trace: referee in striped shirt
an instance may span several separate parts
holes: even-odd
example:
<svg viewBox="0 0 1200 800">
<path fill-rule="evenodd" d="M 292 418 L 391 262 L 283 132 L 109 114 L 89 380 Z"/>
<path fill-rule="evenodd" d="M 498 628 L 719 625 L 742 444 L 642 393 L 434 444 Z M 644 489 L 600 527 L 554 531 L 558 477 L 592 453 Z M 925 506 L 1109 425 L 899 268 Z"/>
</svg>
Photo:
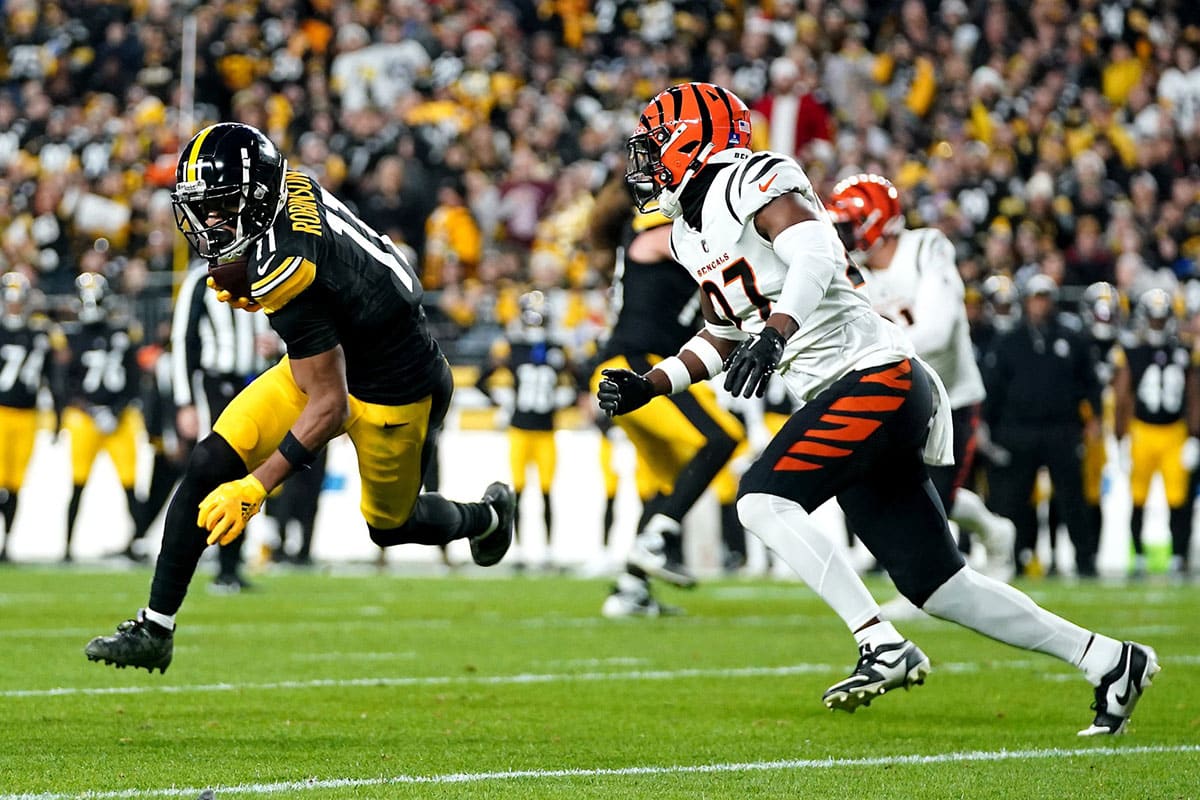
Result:
<svg viewBox="0 0 1200 800">
<path fill-rule="evenodd" d="M 185 277 L 175 305 L 172 328 L 173 381 L 177 414 L 176 429 L 188 450 L 203 436 L 210 432 L 212 424 L 239 391 L 271 364 L 258 352 L 257 339 L 261 336 L 274 336 L 264 315 L 234 308 L 217 300 L 216 293 L 206 288 L 207 269 L 204 262 L 195 262 Z M 249 586 L 240 573 L 244 537 L 239 537 L 219 550 L 219 570 L 212 586 L 218 591 L 237 592 Z"/>
</svg>

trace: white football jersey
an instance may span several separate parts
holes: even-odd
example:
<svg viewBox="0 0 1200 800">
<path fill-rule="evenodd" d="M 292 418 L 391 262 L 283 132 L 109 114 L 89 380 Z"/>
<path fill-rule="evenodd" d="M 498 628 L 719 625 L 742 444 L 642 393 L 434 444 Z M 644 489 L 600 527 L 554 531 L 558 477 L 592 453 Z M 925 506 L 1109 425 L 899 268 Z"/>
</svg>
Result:
<svg viewBox="0 0 1200 800">
<path fill-rule="evenodd" d="M 686 268 L 712 302 L 717 315 L 744 335 L 760 332 L 782 290 L 788 266 L 754 227 L 754 214 L 775 197 L 792 192 L 824 221 L 838 252 L 844 252 L 835 229 L 805 173 L 794 159 L 776 152 L 735 149 L 716 154 L 708 164 L 729 163 L 712 182 L 705 197 L 700 231 L 692 229 L 682 216 L 673 221 L 671 244 L 675 259 Z M 894 362 L 915 355 L 912 346 L 898 328 L 873 311 L 866 295 L 855 287 L 862 278 L 847 257 L 845 269 L 838 271 L 816 308 L 788 341 L 777 370 L 794 396 L 803 403 L 850 372 Z"/>
<path fill-rule="evenodd" d="M 888 268 L 880 270 L 862 269 L 870 299 L 876 311 L 897 324 L 906 332 L 919 356 L 933 368 L 945 385 L 952 408 L 960 408 L 983 401 L 986 394 L 980 372 L 975 360 L 964 303 L 964 286 L 957 268 L 954 246 L 941 231 L 931 228 L 902 231 Z"/>
</svg>

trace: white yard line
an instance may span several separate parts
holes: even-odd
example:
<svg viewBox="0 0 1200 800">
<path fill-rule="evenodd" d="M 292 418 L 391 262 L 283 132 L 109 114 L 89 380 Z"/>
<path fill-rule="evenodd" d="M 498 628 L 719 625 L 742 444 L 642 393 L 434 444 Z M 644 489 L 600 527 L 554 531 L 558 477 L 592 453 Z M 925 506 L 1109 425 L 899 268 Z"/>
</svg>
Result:
<svg viewBox="0 0 1200 800">
<path fill-rule="evenodd" d="M 695 678 L 729 678 L 782 677 L 805 674 L 842 673 L 851 665 L 822 663 L 800 663 L 775 667 L 710 668 L 590 672 L 521 673 L 505 675 L 416 676 L 345 678 L 321 678 L 265 682 L 227 682 L 204 684 L 160 684 L 102 687 L 58 687 L 42 689 L 18 689 L 0 690 L 0 698 L 21 698 L 116 695 L 209 693 L 213 692 L 291 690 L 319 688 L 390 687 L 412 687 L 458 685 L 507 685 L 618 681 L 656 681 Z M 937 670 L 957 674 L 978 672 L 982 669 L 1031 669 L 1037 667 L 1038 661 L 1017 659 L 1005 661 L 989 661 L 986 665 L 976 662 L 938 662 Z M 1039 673 L 1042 678 L 1057 680 L 1059 673 Z M 1077 673 L 1068 673 L 1062 679 L 1083 680 Z"/>
<path fill-rule="evenodd" d="M 62 687 L 46 689 L 20 689 L 0 691 L 0 697 L 11 698 L 101 695 L 129 695 L 133 694 L 287 690 L 313 688 L 390 687 L 462 685 L 504 685 L 604 681 L 641 681 L 715 677 L 719 678 L 768 677 L 844 671 L 845 665 L 809 663 L 777 667 L 756 667 L 721 669 L 645 670 L 615 672 L 549 673 L 525 673 L 491 676 L 442 676 L 374 677 L 351 679 L 317 679 L 253 683 L 225 683 L 178 685 L 148 685 L 105 687 Z"/>
<path fill-rule="evenodd" d="M 477 783 L 519 780 L 732 773 L 771 771 L 792 771 L 865 767 L 921 766 L 951 763 L 975 763 L 1067 758 L 1107 758 L 1159 754 L 1200 753 L 1200 745 L 1177 745 L 1173 746 L 1147 746 L 978 751 L 848 758 L 801 759 L 692 765 L 636 766 L 617 768 L 527 770 L 433 775 L 399 775 L 382 778 L 343 778 L 207 787 L 140 789 L 54 793 L 1 794 L 0 800 L 116 800 L 121 798 L 174 797 L 194 798 L 206 788 L 212 788 L 218 798 L 230 795 L 269 795 L 313 790 L 380 786 Z"/>
</svg>

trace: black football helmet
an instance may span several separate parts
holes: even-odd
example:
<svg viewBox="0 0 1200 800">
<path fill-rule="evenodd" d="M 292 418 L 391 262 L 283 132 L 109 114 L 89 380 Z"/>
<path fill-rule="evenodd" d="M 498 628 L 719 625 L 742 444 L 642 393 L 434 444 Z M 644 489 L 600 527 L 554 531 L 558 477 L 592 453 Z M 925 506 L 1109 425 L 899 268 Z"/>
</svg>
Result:
<svg viewBox="0 0 1200 800">
<path fill-rule="evenodd" d="M 226 261 L 240 257 L 252 242 L 270 228 L 285 201 L 284 180 L 288 163 L 275 145 L 255 127 L 236 123 L 219 123 L 200 130 L 183 149 L 177 165 L 175 191 L 171 194 L 177 225 L 197 253 L 212 262 Z"/>
</svg>

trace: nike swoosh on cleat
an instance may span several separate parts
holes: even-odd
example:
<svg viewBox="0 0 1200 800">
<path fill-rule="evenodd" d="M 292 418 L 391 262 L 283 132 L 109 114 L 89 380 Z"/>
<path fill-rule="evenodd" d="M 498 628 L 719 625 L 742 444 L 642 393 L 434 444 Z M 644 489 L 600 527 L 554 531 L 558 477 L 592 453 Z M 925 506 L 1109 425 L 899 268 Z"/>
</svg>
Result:
<svg viewBox="0 0 1200 800">
<path fill-rule="evenodd" d="M 408 425 L 408 422 L 401 422 L 397 423 L 385 423 L 381 426 L 385 429 L 391 429 L 403 427 Z"/>
<path fill-rule="evenodd" d="M 1116 703 L 1123 707 L 1127 705 L 1133 693 L 1135 681 L 1131 673 L 1128 678 L 1124 693 L 1116 695 L 1115 699 Z M 1132 650 L 1131 650 L 1126 664 L 1131 664 L 1132 658 Z"/>
<path fill-rule="evenodd" d="M 772 175 L 769 179 L 764 182 L 758 184 L 758 189 L 763 192 L 767 191 L 777 176 L 778 173 Z"/>
</svg>

